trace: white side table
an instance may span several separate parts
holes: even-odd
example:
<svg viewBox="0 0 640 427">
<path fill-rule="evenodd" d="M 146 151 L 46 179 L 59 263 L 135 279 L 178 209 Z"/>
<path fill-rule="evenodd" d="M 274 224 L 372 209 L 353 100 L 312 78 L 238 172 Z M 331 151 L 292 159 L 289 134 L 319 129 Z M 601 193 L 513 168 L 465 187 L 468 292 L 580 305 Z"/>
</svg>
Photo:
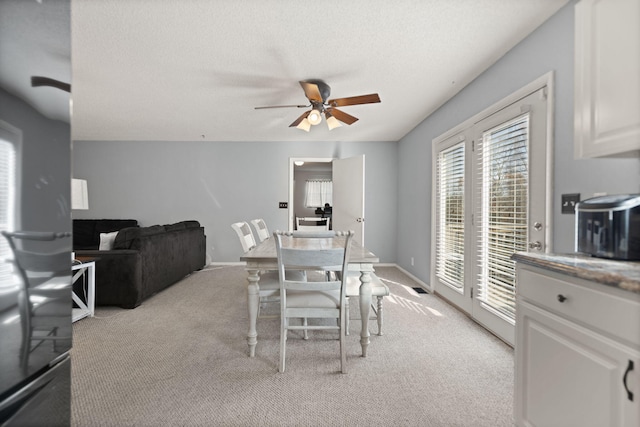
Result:
<svg viewBox="0 0 640 427">
<path fill-rule="evenodd" d="M 86 260 L 80 259 L 75 261 L 75 262 L 72 266 L 72 284 L 76 282 L 80 277 L 84 275 L 87 281 L 87 285 L 86 304 L 72 289 L 72 299 L 78 306 L 78 308 L 73 308 L 72 315 L 72 323 L 86 317 L 93 317 L 95 308 L 95 258 L 87 258 Z"/>
</svg>

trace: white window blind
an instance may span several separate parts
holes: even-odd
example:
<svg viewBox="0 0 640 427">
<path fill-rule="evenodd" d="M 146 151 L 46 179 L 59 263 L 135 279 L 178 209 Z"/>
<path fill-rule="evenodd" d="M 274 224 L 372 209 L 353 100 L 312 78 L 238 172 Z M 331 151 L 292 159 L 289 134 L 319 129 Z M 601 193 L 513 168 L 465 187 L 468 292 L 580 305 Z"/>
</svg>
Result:
<svg viewBox="0 0 640 427">
<path fill-rule="evenodd" d="M 477 152 L 479 178 L 476 195 L 480 201 L 475 216 L 479 229 L 478 253 L 479 273 L 479 299 L 498 314 L 515 322 L 515 264 L 510 258 L 515 251 L 526 251 L 528 212 L 528 186 L 529 176 L 528 165 L 529 115 L 525 114 L 485 132 L 476 148 Z"/>
<path fill-rule="evenodd" d="M 332 180 L 325 180 L 317 179 L 315 180 L 307 180 L 305 186 L 305 199 L 304 206 L 311 208 L 324 207 L 326 203 L 333 206 L 332 195 Z"/>
<path fill-rule="evenodd" d="M 438 218 L 436 226 L 436 275 L 441 281 L 457 290 L 462 291 L 464 284 L 464 204 L 465 172 L 465 147 L 463 142 L 439 151 L 437 162 L 437 212 Z"/>
<path fill-rule="evenodd" d="M 13 230 L 14 225 L 13 222 L 15 209 L 14 205 L 15 197 L 15 176 L 16 152 L 14 144 L 4 139 L 0 138 L 0 230 Z M 11 250 L 6 239 L 0 235 L 0 288 L 2 284 L 14 284 L 11 279 L 12 271 L 11 263 L 5 261 L 13 258 Z"/>
</svg>

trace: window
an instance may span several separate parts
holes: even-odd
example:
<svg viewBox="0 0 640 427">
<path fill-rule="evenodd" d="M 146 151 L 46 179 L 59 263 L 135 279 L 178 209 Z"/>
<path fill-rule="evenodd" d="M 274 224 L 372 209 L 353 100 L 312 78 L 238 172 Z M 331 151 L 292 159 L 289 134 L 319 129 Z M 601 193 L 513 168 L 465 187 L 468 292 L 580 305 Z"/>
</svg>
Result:
<svg viewBox="0 0 640 427">
<path fill-rule="evenodd" d="M 513 253 L 527 250 L 528 208 L 528 167 L 529 113 L 485 131 L 479 139 L 477 160 L 481 178 L 478 197 L 481 201 L 476 215 L 479 226 L 478 253 L 479 281 L 479 299 L 508 319 L 515 322 L 515 263 L 510 258 Z"/>
<path fill-rule="evenodd" d="M 0 122 L 0 230 L 15 230 L 16 206 L 16 146 L 19 140 L 19 134 L 16 135 L 11 128 Z M 3 261 L 13 258 L 12 252 L 6 239 L 0 235 L 0 279 L 0 288 L 2 284 L 13 286 L 12 275 L 12 268 L 10 263 Z"/>
<path fill-rule="evenodd" d="M 308 208 L 313 208 L 324 207 L 326 203 L 332 206 L 332 180 L 307 180 L 305 187 L 305 200 L 304 205 Z"/>
<path fill-rule="evenodd" d="M 464 221 L 465 147 L 463 142 L 441 151 L 438 156 L 436 177 L 437 181 L 437 202 L 439 219 L 437 223 L 436 274 L 444 283 L 458 290 L 462 289 L 464 285 L 464 230 L 465 226 Z"/>
</svg>

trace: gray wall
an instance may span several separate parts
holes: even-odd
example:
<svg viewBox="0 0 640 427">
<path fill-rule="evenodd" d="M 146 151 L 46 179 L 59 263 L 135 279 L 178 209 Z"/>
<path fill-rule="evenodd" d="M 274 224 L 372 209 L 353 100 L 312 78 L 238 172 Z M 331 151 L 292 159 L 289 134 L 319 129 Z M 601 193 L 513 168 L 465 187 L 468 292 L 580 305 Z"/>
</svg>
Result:
<svg viewBox="0 0 640 427">
<path fill-rule="evenodd" d="M 571 2 L 437 111 L 399 142 L 398 213 L 398 244 L 397 263 L 425 282 L 430 282 L 431 208 L 432 163 L 431 148 L 433 139 L 553 69 L 555 73 L 555 111 L 553 185 L 553 248 L 555 252 L 573 252 L 574 216 L 560 214 L 560 196 L 564 193 L 580 193 L 584 199 L 598 192 L 605 192 L 609 194 L 640 192 L 640 159 L 603 159 L 573 160 L 573 114 L 574 2 Z M 415 257 L 415 266 L 410 265 L 410 257 Z"/>
<path fill-rule="evenodd" d="M 278 209 L 278 201 L 288 201 L 289 183 L 289 157 L 345 158 L 364 154 L 366 175 L 365 187 L 366 245 L 384 262 L 395 262 L 396 248 L 396 231 L 397 146 L 396 142 L 349 143 L 287 142 L 273 143 L 253 142 L 74 141 L 72 157 L 75 177 L 88 180 L 89 211 L 74 211 L 74 218 L 135 218 L 144 226 L 169 223 L 189 219 L 198 220 L 205 228 L 208 255 L 213 262 L 238 262 L 242 251 L 237 236 L 230 226 L 234 222 L 263 218 L 271 231 L 288 228 L 287 209 Z"/>
<path fill-rule="evenodd" d="M 20 177 L 19 187 L 17 194 L 19 198 L 19 217 L 15 225 L 22 230 L 37 231 L 71 231 L 70 200 L 70 127 L 68 123 L 46 118 L 24 101 L 0 89 L 0 119 L 21 130 L 22 134 L 21 153 L 17 166 Z M 65 242 L 65 246 L 70 246 L 70 242 Z"/>
<path fill-rule="evenodd" d="M 560 194 L 581 193 L 584 199 L 598 192 L 614 193 L 640 192 L 640 159 L 606 159 L 575 160 L 573 156 L 573 1 L 560 11 L 452 99 L 419 125 L 399 142 L 344 143 L 172 142 L 75 141 L 73 152 L 75 177 L 88 179 L 90 210 L 73 212 L 75 218 L 136 218 L 144 225 L 162 224 L 185 219 L 197 219 L 205 226 L 208 242 L 208 253 L 213 262 L 236 262 L 241 252 L 240 245 L 229 224 L 262 216 L 271 230 L 287 228 L 287 210 L 277 209 L 277 201 L 288 201 L 288 157 L 326 157 L 344 158 L 361 154 L 366 155 L 366 244 L 385 262 L 395 262 L 428 284 L 430 275 L 431 216 L 431 145 L 433 139 L 550 71 L 555 71 L 553 198 L 553 247 L 556 252 L 573 252 L 574 216 L 560 214 Z M 415 266 L 410 265 L 411 256 L 415 258 Z"/>
</svg>

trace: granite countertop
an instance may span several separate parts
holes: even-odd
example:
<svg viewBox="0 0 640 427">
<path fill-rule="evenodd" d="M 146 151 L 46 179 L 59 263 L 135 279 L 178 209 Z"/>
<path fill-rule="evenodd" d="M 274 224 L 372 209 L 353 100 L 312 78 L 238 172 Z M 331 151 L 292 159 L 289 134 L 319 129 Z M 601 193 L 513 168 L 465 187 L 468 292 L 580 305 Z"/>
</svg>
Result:
<svg viewBox="0 0 640 427">
<path fill-rule="evenodd" d="M 563 254 L 518 252 L 511 257 L 515 261 L 580 278 L 615 287 L 636 293 L 640 293 L 640 261 L 619 261 L 574 254 Z"/>
</svg>

